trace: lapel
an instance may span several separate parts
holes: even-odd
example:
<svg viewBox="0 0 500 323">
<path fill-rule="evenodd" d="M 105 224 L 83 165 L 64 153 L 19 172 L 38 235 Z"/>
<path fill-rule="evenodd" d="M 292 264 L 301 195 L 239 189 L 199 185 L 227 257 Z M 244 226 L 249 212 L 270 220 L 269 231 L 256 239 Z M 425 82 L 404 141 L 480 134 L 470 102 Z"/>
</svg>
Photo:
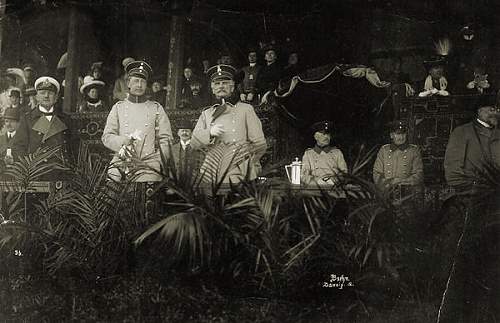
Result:
<svg viewBox="0 0 500 323">
<path fill-rule="evenodd" d="M 63 123 L 57 115 L 53 115 L 50 122 L 45 116 L 40 115 L 34 124 L 32 128 L 35 131 L 43 134 L 44 135 L 42 139 L 43 142 L 47 141 L 51 137 L 60 133 L 66 130 L 67 126 Z"/>
<path fill-rule="evenodd" d="M 45 141 L 51 137 L 63 132 L 68 129 L 64 122 L 56 115 L 54 115 L 50 123 L 50 127 L 48 132 L 44 136 L 43 141 Z"/>
</svg>

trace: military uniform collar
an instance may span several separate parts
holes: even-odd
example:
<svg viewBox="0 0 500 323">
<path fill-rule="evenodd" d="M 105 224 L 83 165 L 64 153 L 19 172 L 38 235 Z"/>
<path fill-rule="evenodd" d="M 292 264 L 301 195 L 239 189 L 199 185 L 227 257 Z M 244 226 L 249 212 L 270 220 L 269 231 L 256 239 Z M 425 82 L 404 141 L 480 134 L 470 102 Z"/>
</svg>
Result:
<svg viewBox="0 0 500 323">
<path fill-rule="evenodd" d="M 229 105 L 229 106 L 236 105 L 239 99 L 236 95 L 232 95 L 232 96 L 228 98 L 224 98 L 225 103 Z M 215 99 L 215 101 L 213 101 L 214 105 L 213 103 L 212 107 L 217 106 L 223 103 L 221 99 Z"/>
<path fill-rule="evenodd" d="M 403 144 L 398 146 L 393 143 L 390 144 L 390 150 L 393 151 L 398 150 L 398 149 L 402 151 L 404 151 L 408 149 L 409 145 L 408 141 Z"/>
<path fill-rule="evenodd" d="M 485 128 L 491 129 L 494 128 L 494 127 L 483 121 L 477 118 L 475 121 L 476 125 L 480 127 Z"/>
<path fill-rule="evenodd" d="M 313 149 L 316 153 L 320 154 L 323 150 L 326 153 L 328 153 L 334 149 L 334 147 L 330 146 L 330 145 L 322 147 L 320 147 L 316 145 L 315 145 Z"/>
<path fill-rule="evenodd" d="M 128 95 L 126 99 L 127 100 L 133 103 L 143 103 L 147 101 L 147 99 L 146 95 L 137 96 L 132 94 L 128 93 Z"/>
<path fill-rule="evenodd" d="M 44 107 L 40 105 L 38 107 L 38 111 L 42 114 L 53 114 L 54 112 L 54 106 L 53 106 L 49 109 L 47 109 Z"/>
</svg>

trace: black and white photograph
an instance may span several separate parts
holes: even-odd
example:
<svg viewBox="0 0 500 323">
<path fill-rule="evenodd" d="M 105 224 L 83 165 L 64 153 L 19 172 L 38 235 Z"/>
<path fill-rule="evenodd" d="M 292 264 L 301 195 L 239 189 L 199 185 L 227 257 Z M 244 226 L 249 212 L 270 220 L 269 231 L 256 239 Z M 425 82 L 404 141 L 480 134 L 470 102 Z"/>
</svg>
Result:
<svg viewBox="0 0 500 323">
<path fill-rule="evenodd" d="M 500 323 L 500 37 L 500 2 L 493 0 L 29 0 L 0 0 L 0 323 L 81 322 L 396 323 Z"/>
</svg>

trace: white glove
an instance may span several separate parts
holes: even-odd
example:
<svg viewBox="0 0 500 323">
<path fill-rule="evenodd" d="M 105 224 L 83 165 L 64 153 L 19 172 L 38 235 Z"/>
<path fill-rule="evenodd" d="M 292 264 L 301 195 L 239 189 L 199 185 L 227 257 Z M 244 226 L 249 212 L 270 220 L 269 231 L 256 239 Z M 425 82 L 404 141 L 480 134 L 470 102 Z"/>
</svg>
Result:
<svg viewBox="0 0 500 323">
<path fill-rule="evenodd" d="M 244 102 L 245 100 L 246 102 L 246 95 L 243 93 L 241 93 L 240 96 L 240 100 Z"/>
<path fill-rule="evenodd" d="M 214 137 L 217 137 L 224 133 L 226 131 L 223 128 L 223 126 L 219 124 L 214 124 L 210 129 L 210 135 Z"/>
<path fill-rule="evenodd" d="M 142 140 L 143 135 L 141 130 L 136 129 L 133 133 L 129 135 L 130 139 L 133 140 Z"/>
</svg>

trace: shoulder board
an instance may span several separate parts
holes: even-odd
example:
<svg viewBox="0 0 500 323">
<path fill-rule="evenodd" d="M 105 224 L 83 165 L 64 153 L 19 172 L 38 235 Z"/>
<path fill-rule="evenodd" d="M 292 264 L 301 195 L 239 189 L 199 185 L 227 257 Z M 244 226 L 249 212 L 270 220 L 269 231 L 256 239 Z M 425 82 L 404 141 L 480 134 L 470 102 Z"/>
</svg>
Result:
<svg viewBox="0 0 500 323">
<path fill-rule="evenodd" d="M 126 101 L 122 100 L 120 100 L 116 102 L 113 106 L 117 105 L 115 106 L 117 106 L 122 104 Z"/>
<path fill-rule="evenodd" d="M 313 150 L 313 148 L 308 148 L 304 151 L 308 151 Z"/>
<path fill-rule="evenodd" d="M 202 111 L 204 111 L 211 108 L 216 106 L 218 104 L 214 104 L 214 105 L 204 107 L 203 109 L 202 107 Z"/>
<path fill-rule="evenodd" d="M 390 147 L 392 145 L 390 144 L 386 144 L 381 147 L 385 149 L 386 149 Z"/>
<path fill-rule="evenodd" d="M 249 108 L 254 109 L 253 105 L 250 104 L 245 102 L 240 101 L 239 100 L 236 104 L 241 106 Z"/>
</svg>

